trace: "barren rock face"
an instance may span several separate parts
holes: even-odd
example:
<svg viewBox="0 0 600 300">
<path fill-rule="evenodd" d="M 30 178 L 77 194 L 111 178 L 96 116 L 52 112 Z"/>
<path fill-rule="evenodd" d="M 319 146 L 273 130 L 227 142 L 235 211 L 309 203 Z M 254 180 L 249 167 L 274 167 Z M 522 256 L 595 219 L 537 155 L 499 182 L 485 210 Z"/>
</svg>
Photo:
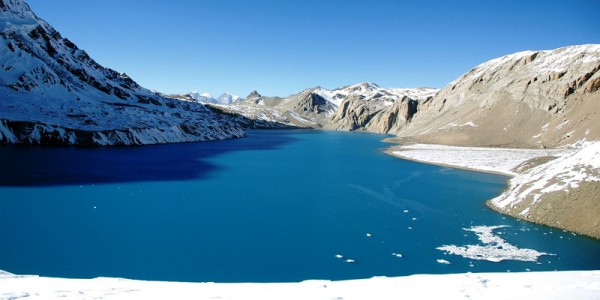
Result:
<svg viewBox="0 0 600 300">
<path fill-rule="evenodd" d="M 326 128 L 338 130 L 360 130 L 383 133 L 393 133 L 397 132 L 410 121 L 417 111 L 418 101 L 405 96 L 394 101 L 392 105 L 388 106 L 378 106 L 376 100 L 370 99 L 364 99 L 358 96 L 351 96 L 342 102 L 340 106 L 336 112 L 325 127 Z"/>
<path fill-rule="evenodd" d="M 592 121 L 600 116 L 600 95 L 598 91 L 600 84 L 600 45 L 581 45 L 562 48 L 550 51 L 528 51 L 509 55 L 489 61 L 476 67 L 448 85 L 430 101 L 420 103 L 418 112 L 411 123 L 399 132 L 401 136 L 412 136 L 420 140 L 429 142 L 462 145 L 486 146 L 499 145 L 521 147 L 553 147 L 574 144 L 583 140 L 595 140 L 600 138 L 600 123 Z"/>
</svg>

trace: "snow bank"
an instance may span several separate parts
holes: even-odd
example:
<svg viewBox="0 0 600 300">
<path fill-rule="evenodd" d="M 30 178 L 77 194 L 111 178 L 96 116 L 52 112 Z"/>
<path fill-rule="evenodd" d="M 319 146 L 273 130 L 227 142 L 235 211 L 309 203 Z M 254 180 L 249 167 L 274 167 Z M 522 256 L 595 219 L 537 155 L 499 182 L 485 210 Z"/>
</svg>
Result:
<svg viewBox="0 0 600 300">
<path fill-rule="evenodd" d="M 484 299 L 597 299 L 600 294 L 600 271 L 571 271 L 567 272 L 488 273 L 473 273 L 442 275 L 418 275 L 391 278 L 377 277 L 369 279 L 341 281 L 314 280 L 295 283 L 193 283 L 140 281 L 114 278 L 79 279 L 66 279 L 31 276 L 0 275 L 0 299 L 169 299 L 258 299 L 263 300 L 278 299 L 309 299 L 313 300 L 326 299 L 342 299 L 346 300 L 359 299 L 397 299 L 401 298 L 436 299 L 463 299 L 467 298 Z"/>
<path fill-rule="evenodd" d="M 522 163 L 531 159 L 548 156 L 565 156 L 574 152 L 574 150 L 564 149 L 558 149 L 550 150 L 495 148 L 471 147 L 465 147 L 438 145 L 421 144 L 410 145 L 397 147 L 392 153 L 396 156 L 406 159 L 429 163 L 488 172 L 498 173 L 513 176 L 518 175 L 513 170 Z"/>
</svg>

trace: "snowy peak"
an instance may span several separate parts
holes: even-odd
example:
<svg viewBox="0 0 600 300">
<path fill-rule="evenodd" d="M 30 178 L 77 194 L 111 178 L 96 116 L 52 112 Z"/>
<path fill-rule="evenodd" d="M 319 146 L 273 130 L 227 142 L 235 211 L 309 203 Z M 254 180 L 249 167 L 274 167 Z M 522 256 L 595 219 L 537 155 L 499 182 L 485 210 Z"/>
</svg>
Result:
<svg viewBox="0 0 600 300">
<path fill-rule="evenodd" d="M 244 100 L 241 97 L 226 93 L 221 94 L 218 98 L 213 97 L 210 93 L 204 92 L 206 93 L 200 93 L 195 91 L 188 94 L 188 97 L 192 99 L 201 103 L 209 104 L 230 105 L 234 103 L 240 102 Z M 187 97 L 182 97 L 185 98 Z"/>
<path fill-rule="evenodd" d="M 320 88 L 315 89 L 315 92 L 335 105 L 340 106 L 343 101 L 351 96 L 358 97 L 365 100 L 374 100 L 381 102 L 383 106 L 388 106 L 393 104 L 397 100 L 406 97 L 416 100 L 424 100 L 436 94 L 440 90 L 433 88 L 390 88 L 392 89 L 383 88 L 373 83 L 361 83 L 353 85 L 331 90 Z"/>
<path fill-rule="evenodd" d="M 217 98 L 218 102 L 221 104 L 228 105 L 239 102 L 243 101 L 243 99 L 241 97 L 227 93 L 223 93 L 222 95 Z"/>
<path fill-rule="evenodd" d="M 206 92 L 202 93 L 196 92 L 198 91 L 194 91 L 188 94 L 188 96 L 194 100 L 199 102 L 202 103 L 215 103 L 216 101 L 216 99 L 210 94 Z"/>
<path fill-rule="evenodd" d="M 28 5 L 24 1 L 20 0 L 0 0 L 0 13 L 8 13 L 15 17 L 19 18 L 24 19 L 30 18 L 35 19 L 37 18 Z"/>
</svg>

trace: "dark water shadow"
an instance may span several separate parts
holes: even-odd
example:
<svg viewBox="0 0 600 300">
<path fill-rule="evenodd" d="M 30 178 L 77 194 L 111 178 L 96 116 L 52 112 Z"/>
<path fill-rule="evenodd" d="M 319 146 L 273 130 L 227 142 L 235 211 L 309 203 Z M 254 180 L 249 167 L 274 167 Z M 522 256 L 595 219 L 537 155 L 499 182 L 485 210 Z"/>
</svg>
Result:
<svg viewBox="0 0 600 300">
<path fill-rule="evenodd" d="M 220 141 L 125 147 L 100 147 L 96 148 L 13 145 L 0 145 L 0 186 L 43 186 L 96 184 L 126 182 L 159 181 L 174 181 L 206 178 L 212 172 L 219 170 L 219 166 L 206 160 L 211 157 L 233 151 L 276 149 L 287 143 L 293 142 L 297 139 L 289 135 L 289 131 L 253 130 L 247 138 Z"/>
</svg>

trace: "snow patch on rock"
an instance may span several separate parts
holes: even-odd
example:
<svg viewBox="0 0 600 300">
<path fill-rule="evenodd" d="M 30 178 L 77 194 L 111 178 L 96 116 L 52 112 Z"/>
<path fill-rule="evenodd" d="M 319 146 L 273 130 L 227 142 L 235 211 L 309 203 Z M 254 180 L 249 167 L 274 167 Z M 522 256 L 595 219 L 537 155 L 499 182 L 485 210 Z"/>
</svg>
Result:
<svg viewBox="0 0 600 300">
<path fill-rule="evenodd" d="M 512 206 L 520 202 L 529 196 L 533 196 L 533 203 L 538 202 L 543 195 L 549 193 L 557 191 L 567 191 L 571 189 L 577 188 L 582 181 L 589 181 L 600 182 L 600 141 L 596 141 L 568 156 L 564 156 L 534 168 L 510 180 L 510 188 L 505 192 L 499 196 L 491 200 L 491 204 L 499 208 L 503 208 Z"/>
</svg>

